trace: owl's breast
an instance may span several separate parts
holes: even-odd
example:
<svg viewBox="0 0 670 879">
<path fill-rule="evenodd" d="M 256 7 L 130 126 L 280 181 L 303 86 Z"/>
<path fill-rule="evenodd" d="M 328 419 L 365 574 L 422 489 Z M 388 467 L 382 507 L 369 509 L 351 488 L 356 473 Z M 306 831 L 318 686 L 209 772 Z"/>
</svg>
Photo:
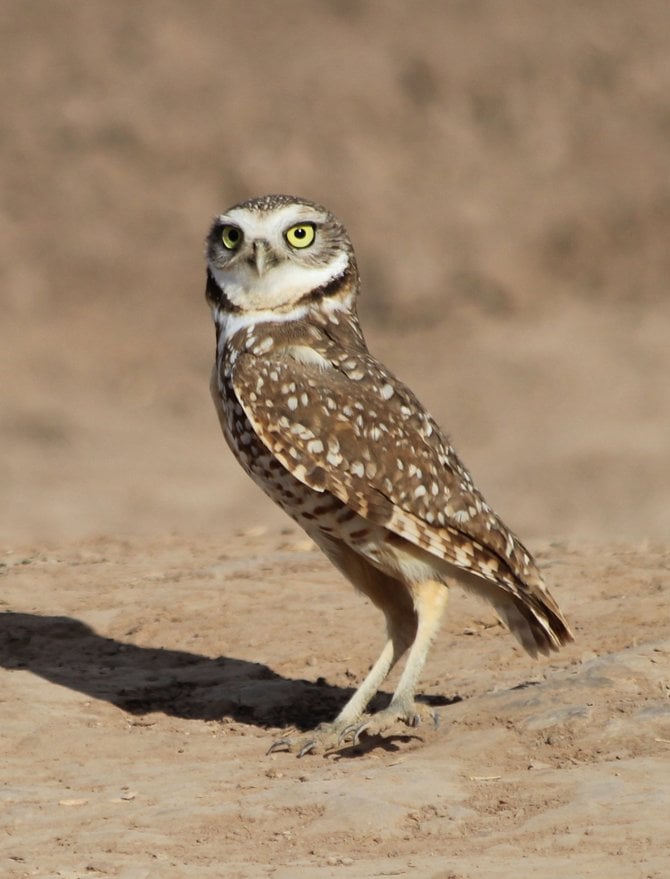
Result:
<svg viewBox="0 0 670 879">
<path fill-rule="evenodd" d="M 264 492 L 289 515 L 305 528 L 313 520 L 311 510 L 323 500 L 323 494 L 312 489 L 293 476 L 261 441 L 255 432 L 233 387 L 230 372 L 222 362 L 214 367 L 210 388 L 225 439 L 239 464 Z"/>
</svg>

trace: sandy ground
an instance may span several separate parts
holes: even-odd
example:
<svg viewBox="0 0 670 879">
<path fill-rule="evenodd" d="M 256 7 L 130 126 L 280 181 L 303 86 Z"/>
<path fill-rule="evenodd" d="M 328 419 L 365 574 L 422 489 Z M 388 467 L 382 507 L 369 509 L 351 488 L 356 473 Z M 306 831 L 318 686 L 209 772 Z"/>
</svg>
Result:
<svg viewBox="0 0 670 879">
<path fill-rule="evenodd" d="M 402 730 L 326 756 L 265 755 L 270 741 L 290 727 L 302 729 L 332 716 L 370 664 L 383 639 L 380 615 L 342 582 L 326 561 L 293 531 L 239 535 L 222 546 L 211 541 L 93 541 L 4 555 L 0 622 L 2 790 L 0 862 L 5 877 L 252 877 L 419 876 L 461 879 L 520 875 L 665 879 L 670 873 L 670 680 L 670 620 L 657 609 L 667 604 L 670 587 L 670 553 L 666 544 L 587 546 L 547 544 L 534 547 L 575 629 L 578 641 L 551 661 L 531 662 L 483 606 L 455 593 L 445 628 L 430 657 L 421 691 L 442 717 L 439 729 Z"/>
<path fill-rule="evenodd" d="M 670 876 L 670 570 L 670 296 L 670 64 L 670 8 L 666 0 L 563 0 L 559 3 L 483 0 L 351 0 L 237 2 L 6 0 L 0 24 L 0 395 L 0 877 L 140 879 L 223 877 L 417 876 L 432 879 L 516 879 L 519 875 L 664 879 Z M 380 616 L 348 587 L 237 468 L 222 440 L 207 388 L 215 335 L 204 302 L 203 241 L 211 216 L 240 199 L 272 191 L 300 193 L 334 208 L 353 236 L 364 285 L 360 311 L 371 349 L 417 392 L 449 434 L 492 505 L 535 551 L 576 633 L 576 643 L 549 661 L 531 662 L 484 608 L 456 595 L 421 686 L 442 717 L 441 728 L 406 731 L 325 757 L 265 754 L 275 735 L 332 717 L 377 656 L 383 635 Z"/>
</svg>

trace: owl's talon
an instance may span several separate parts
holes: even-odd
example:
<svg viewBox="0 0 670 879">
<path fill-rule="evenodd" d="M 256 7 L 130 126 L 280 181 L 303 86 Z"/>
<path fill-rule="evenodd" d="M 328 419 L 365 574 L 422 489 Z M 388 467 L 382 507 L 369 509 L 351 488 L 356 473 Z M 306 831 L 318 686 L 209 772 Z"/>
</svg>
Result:
<svg viewBox="0 0 670 879">
<path fill-rule="evenodd" d="M 291 740 L 287 738 L 280 738 L 282 739 L 275 740 L 270 746 L 266 752 L 266 756 L 276 752 L 285 751 L 291 751 Z"/>
<path fill-rule="evenodd" d="M 350 736 L 350 742 L 352 746 L 358 746 L 360 743 L 360 735 L 369 728 L 373 718 L 367 720 L 350 726 L 347 731 Z"/>
<path fill-rule="evenodd" d="M 304 744 L 297 752 L 297 757 L 301 758 L 307 754 L 315 750 L 317 746 L 317 743 L 315 739 L 311 739 Z"/>
<path fill-rule="evenodd" d="M 338 747 L 346 743 L 351 737 L 351 744 L 356 745 L 358 744 L 358 731 L 361 725 L 359 721 L 346 726 L 341 732 L 338 738 Z"/>
<path fill-rule="evenodd" d="M 285 736 L 274 741 L 267 752 L 267 754 L 283 751 L 295 754 L 299 758 L 311 753 L 322 753 L 337 749 L 341 743 L 341 724 L 331 723 L 324 723 L 304 735 Z"/>
<path fill-rule="evenodd" d="M 439 716 L 435 711 L 430 711 L 427 707 L 413 703 L 407 708 L 401 703 L 396 705 L 392 703 L 387 708 L 367 717 L 363 720 L 346 727 L 340 735 L 340 745 L 348 739 L 354 747 L 359 744 L 361 735 L 365 732 L 370 736 L 382 735 L 398 723 L 403 723 L 414 730 L 426 719 L 430 719 L 435 729 L 439 728 Z"/>
</svg>

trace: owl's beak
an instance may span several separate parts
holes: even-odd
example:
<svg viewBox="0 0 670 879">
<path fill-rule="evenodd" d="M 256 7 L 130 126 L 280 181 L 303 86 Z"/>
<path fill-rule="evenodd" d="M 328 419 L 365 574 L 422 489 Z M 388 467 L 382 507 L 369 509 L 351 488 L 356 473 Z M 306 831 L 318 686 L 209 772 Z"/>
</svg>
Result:
<svg viewBox="0 0 670 879">
<path fill-rule="evenodd" d="M 261 277 L 267 269 L 270 261 L 270 247 L 268 242 L 263 239 L 253 240 L 252 246 L 253 258 L 250 260 L 256 269 L 258 276 Z"/>
</svg>

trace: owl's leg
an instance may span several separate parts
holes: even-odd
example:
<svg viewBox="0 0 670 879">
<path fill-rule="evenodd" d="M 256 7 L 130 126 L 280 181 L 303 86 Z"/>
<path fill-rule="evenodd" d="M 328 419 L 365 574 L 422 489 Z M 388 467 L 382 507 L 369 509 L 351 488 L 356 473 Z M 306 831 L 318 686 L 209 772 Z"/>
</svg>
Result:
<svg viewBox="0 0 670 879">
<path fill-rule="evenodd" d="M 417 727 L 423 718 L 430 717 L 437 726 L 437 716 L 425 706 L 417 704 L 414 699 L 417 683 L 425 662 L 429 648 L 439 628 L 447 602 L 448 590 L 445 584 L 435 581 L 426 581 L 409 587 L 413 597 L 417 621 L 416 635 L 409 654 L 408 659 L 389 706 L 359 723 L 353 723 L 342 732 L 342 738 L 351 740 L 356 745 L 360 735 L 364 730 L 369 735 L 377 735 L 391 728 L 396 722 L 400 721 L 412 727 Z"/>
<path fill-rule="evenodd" d="M 320 752 L 337 747 L 341 742 L 343 732 L 357 722 L 370 701 L 374 696 L 391 669 L 406 650 L 398 641 L 389 636 L 379 657 L 364 680 L 337 716 L 334 721 L 321 724 L 305 736 L 291 737 L 283 737 L 275 741 L 271 746 L 268 753 L 281 750 L 296 752 L 300 757 L 310 752 Z"/>
<path fill-rule="evenodd" d="M 400 582 L 393 580 L 395 600 L 389 601 L 382 608 L 386 617 L 388 638 L 381 655 L 357 690 L 338 715 L 335 721 L 342 729 L 360 718 L 363 712 L 391 670 L 402 657 L 413 642 L 416 636 L 418 619 L 416 614 L 408 604 L 397 592 L 404 588 Z"/>
<path fill-rule="evenodd" d="M 295 752 L 300 757 L 310 752 L 321 752 L 340 747 L 347 731 L 356 726 L 365 709 L 397 662 L 404 654 L 411 643 L 417 630 L 415 614 L 411 611 L 402 615 L 398 613 L 399 602 L 384 608 L 387 620 L 388 637 L 380 655 L 363 681 L 333 721 L 321 724 L 305 736 L 283 737 L 275 741 L 271 746 L 268 753 L 281 750 Z M 402 585 L 397 583 L 398 589 Z"/>
<path fill-rule="evenodd" d="M 387 626 L 388 638 L 380 655 L 361 684 L 333 721 L 321 724 L 313 731 L 303 736 L 281 738 L 273 743 L 268 753 L 280 750 L 296 752 L 300 756 L 310 752 L 321 752 L 341 746 L 344 731 L 356 724 L 392 668 L 403 655 L 415 639 L 418 619 L 410 592 L 402 582 L 382 572 L 341 543 L 334 552 L 331 545 L 321 546 L 358 589 L 366 594 L 385 614 Z"/>
</svg>

